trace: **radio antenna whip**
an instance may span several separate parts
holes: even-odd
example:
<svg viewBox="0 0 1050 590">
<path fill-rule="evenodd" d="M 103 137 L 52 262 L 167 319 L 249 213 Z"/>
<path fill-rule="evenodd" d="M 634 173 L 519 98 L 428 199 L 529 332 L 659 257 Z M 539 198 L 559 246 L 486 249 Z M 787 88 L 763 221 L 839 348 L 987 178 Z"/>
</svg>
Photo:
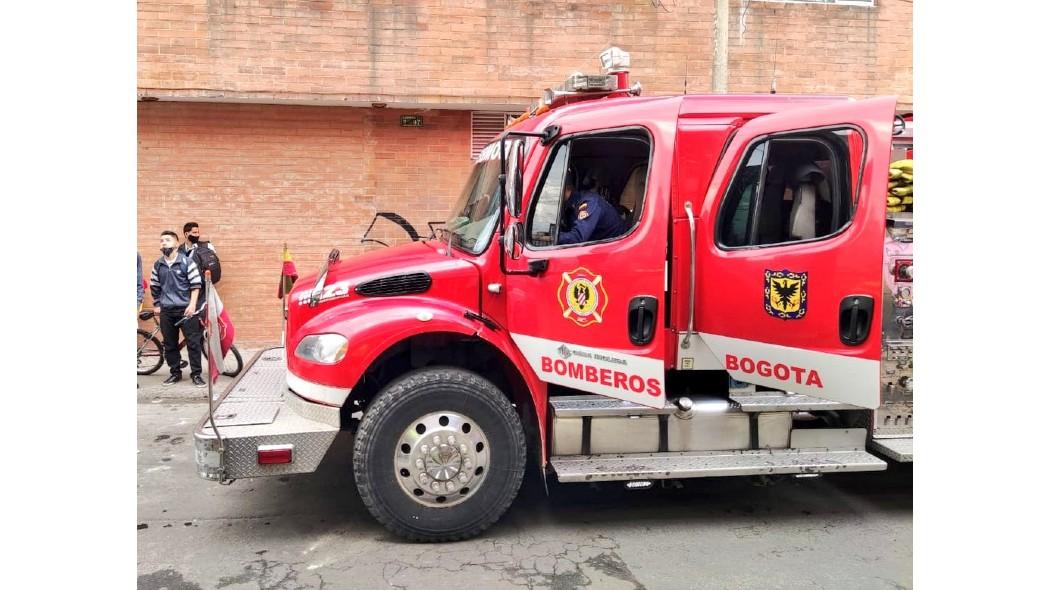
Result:
<svg viewBox="0 0 1050 590">
<path fill-rule="evenodd" d="M 770 94 L 776 94 L 776 62 L 777 54 L 778 40 L 775 40 L 774 47 L 773 61 L 772 74 Z"/>
</svg>

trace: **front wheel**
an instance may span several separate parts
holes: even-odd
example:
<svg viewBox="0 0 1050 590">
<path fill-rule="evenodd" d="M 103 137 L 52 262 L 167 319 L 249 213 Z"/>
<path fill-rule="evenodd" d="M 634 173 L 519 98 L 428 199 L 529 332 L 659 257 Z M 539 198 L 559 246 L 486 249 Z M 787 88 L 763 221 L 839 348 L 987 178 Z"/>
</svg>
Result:
<svg viewBox="0 0 1050 590">
<path fill-rule="evenodd" d="M 526 443 L 520 419 L 508 399 L 489 381 L 466 370 L 445 367 L 418 370 L 394 381 L 375 397 L 364 415 L 355 437 L 353 465 L 355 479 L 362 501 L 376 519 L 394 533 L 414 541 L 457 541 L 478 535 L 501 518 L 518 493 L 524 472 Z"/>
<path fill-rule="evenodd" d="M 137 371 L 138 375 L 146 375 L 154 373 L 162 366 L 164 358 L 162 346 L 159 340 L 149 332 L 139 328 L 137 340 Z"/>
</svg>

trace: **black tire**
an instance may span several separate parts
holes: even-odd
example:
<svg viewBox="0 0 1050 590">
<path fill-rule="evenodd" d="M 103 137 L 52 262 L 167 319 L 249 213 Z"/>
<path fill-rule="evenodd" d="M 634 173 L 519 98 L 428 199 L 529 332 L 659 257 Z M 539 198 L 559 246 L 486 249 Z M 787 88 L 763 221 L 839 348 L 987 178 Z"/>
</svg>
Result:
<svg viewBox="0 0 1050 590">
<path fill-rule="evenodd" d="M 236 347 L 231 345 L 224 360 L 222 374 L 229 377 L 235 377 L 240 373 L 243 367 L 243 359 Z M 201 351 L 204 358 L 208 360 L 207 347 L 203 347 Z M 186 361 L 183 361 L 183 367 L 186 367 Z"/>
<path fill-rule="evenodd" d="M 356 484 L 363 502 L 373 516 L 393 533 L 413 541 L 436 542 L 463 540 L 478 535 L 497 521 L 505 512 L 518 494 L 525 468 L 526 440 L 519 417 L 508 399 L 489 381 L 472 372 L 452 367 L 433 367 L 412 372 L 392 382 L 379 393 L 367 408 L 355 436 L 353 466 Z M 484 481 L 462 502 L 450 506 L 431 507 L 417 501 L 402 489 L 394 463 L 400 438 L 407 429 L 424 415 L 441 412 L 455 412 L 467 417 L 480 428 L 489 442 L 489 461 Z"/>
<path fill-rule="evenodd" d="M 163 350 L 161 343 L 156 337 L 152 336 L 150 332 L 139 329 L 137 343 L 137 371 L 138 375 L 148 375 L 157 371 L 162 365 L 164 361 Z"/>
</svg>

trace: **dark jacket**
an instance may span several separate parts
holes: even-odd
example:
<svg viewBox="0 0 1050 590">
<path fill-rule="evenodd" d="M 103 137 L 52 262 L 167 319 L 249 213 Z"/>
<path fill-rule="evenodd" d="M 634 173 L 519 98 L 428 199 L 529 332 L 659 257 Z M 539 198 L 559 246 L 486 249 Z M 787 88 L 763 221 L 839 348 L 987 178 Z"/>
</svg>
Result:
<svg viewBox="0 0 1050 590">
<path fill-rule="evenodd" d="M 559 234 L 558 239 L 558 245 L 596 241 L 618 236 L 624 234 L 628 228 L 626 223 L 615 209 L 608 201 L 598 194 L 590 191 L 576 191 L 568 198 L 566 215 L 571 215 L 571 225 L 570 229 Z"/>
<path fill-rule="evenodd" d="M 196 264 L 182 252 L 178 252 L 175 260 L 170 267 L 163 256 L 154 263 L 150 279 L 150 290 L 155 305 L 163 309 L 184 308 L 190 304 L 190 290 L 202 288 L 202 280 Z"/>
</svg>

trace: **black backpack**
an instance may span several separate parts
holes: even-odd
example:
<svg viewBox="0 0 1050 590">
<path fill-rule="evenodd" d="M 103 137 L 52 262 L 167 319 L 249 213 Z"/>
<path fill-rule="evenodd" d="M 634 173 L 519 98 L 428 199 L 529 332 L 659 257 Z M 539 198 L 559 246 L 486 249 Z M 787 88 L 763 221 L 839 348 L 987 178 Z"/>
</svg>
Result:
<svg viewBox="0 0 1050 590">
<path fill-rule="evenodd" d="M 213 284 L 217 284 L 221 278 L 221 265 L 218 257 L 214 250 L 209 247 L 209 242 L 205 241 L 199 241 L 193 252 L 194 261 L 197 265 L 203 282 L 205 271 L 211 271 L 211 280 Z"/>
</svg>

